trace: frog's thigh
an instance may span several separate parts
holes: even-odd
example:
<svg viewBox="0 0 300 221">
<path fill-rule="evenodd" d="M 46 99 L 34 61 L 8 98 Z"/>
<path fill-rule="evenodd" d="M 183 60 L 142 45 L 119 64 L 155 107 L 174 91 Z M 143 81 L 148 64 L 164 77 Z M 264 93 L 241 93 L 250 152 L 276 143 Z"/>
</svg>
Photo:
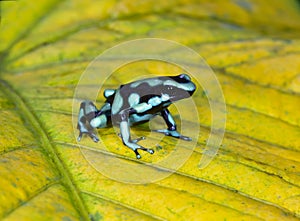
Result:
<svg viewBox="0 0 300 221">
<path fill-rule="evenodd" d="M 86 116 L 87 117 L 93 113 L 94 113 L 98 110 L 97 109 L 93 102 L 88 100 L 84 101 L 80 104 L 80 111 L 82 114 L 82 116 Z"/>
<path fill-rule="evenodd" d="M 90 101 L 83 101 L 80 105 L 80 107 L 78 117 L 78 121 L 77 128 L 78 128 L 80 132 L 80 136 L 82 136 L 82 133 L 86 133 L 89 132 L 89 128 L 88 130 L 90 119 L 91 121 L 94 117 L 97 110 L 96 106 Z M 78 138 L 81 139 L 81 137 Z"/>
<path fill-rule="evenodd" d="M 105 114 L 101 114 L 98 116 L 96 116 L 100 113 L 104 111 L 101 110 L 109 111 L 110 109 L 110 104 L 108 103 L 104 104 L 100 111 L 98 111 L 95 105 L 90 101 L 83 101 L 80 106 L 80 108 L 78 118 L 78 126 L 79 132 L 78 141 L 80 141 L 83 135 L 83 134 L 87 134 L 92 138 L 94 142 L 98 142 L 99 140 L 95 133 L 94 134 L 93 128 L 105 127 L 107 123 L 107 117 Z"/>
</svg>

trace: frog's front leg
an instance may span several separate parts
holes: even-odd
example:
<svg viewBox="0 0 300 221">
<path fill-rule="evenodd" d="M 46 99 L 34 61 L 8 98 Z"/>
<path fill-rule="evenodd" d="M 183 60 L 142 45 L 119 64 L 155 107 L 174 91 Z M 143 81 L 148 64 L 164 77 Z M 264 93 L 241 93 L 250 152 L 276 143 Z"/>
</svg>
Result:
<svg viewBox="0 0 300 221">
<path fill-rule="evenodd" d="M 149 152 L 151 154 L 155 153 L 154 152 L 154 150 L 146 148 L 137 144 L 137 142 L 144 139 L 144 137 L 133 140 L 131 139 L 130 130 L 128 119 L 128 114 L 121 113 L 120 132 L 123 144 L 133 150 L 136 155 L 136 158 L 139 159 L 141 158 L 140 154 L 138 153 L 138 149 Z"/>
<path fill-rule="evenodd" d="M 79 131 L 78 141 L 80 141 L 84 133 L 88 135 L 92 138 L 94 142 L 98 142 L 100 140 L 99 139 L 94 132 L 94 128 L 97 128 L 106 126 L 107 118 L 105 114 L 104 114 L 109 104 L 107 103 L 102 107 L 100 111 L 98 111 L 95 105 L 90 101 L 83 101 L 80 106 L 78 117 L 78 123 L 77 127 Z"/>
<path fill-rule="evenodd" d="M 172 116 L 168 110 L 169 109 L 165 109 L 161 111 L 161 115 L 166 123 L 168 127 L 168 129 L 156 130 L 153 131 L 157 132 L 162 133 L 168 136 L 170 136 L 181 139 L 188 141 L 189 141 L 193 140 L 189 137 L 181 135 L 177 130 L 176 124 Z"/>
</svg>

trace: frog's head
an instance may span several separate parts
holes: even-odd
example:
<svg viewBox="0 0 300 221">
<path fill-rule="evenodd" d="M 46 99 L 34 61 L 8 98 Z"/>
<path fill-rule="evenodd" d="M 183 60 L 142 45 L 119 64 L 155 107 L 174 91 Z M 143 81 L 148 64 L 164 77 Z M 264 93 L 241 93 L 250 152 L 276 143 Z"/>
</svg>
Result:
<svg viewBox="0 0 300 221">
<path fill-rule="evenodd" d="M 192 82 L 190 77 L 186 74 L 179 74 L 181 75 L 165 77 L 167 78 L 166 79 L 163 84 L 164 85 L 163 89 L 163 93 L 168 95 L 169 96 L 171 101 L 175 101 L 190 97 L 195 92 L 196 88 L 195 84 Z"/>
</svg>

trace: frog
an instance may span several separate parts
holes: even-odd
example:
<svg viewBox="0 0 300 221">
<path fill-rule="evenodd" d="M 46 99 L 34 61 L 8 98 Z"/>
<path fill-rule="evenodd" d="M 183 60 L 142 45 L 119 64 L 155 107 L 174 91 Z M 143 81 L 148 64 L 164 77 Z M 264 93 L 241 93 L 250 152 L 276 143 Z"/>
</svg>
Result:
<svg viewBox="0 0 300 221">
<path fill-rule="evenodd" d="M 125 146 L 129 148 L 134 152 L 137 159 L 141 159 L 140 150 L 153 154 L 155 150 L 139 145 L 138 142 L 145 139 L 145 137 L 140 137 L 136 139 L 131 139 L 130 129 L 132 126 L 148 122 L 156 116 L 161 116 L 166 124 L 167 128 L 153 131 L 169 136 L 187 141 L 192 141 L 190 137 L 182 135 L 178 132 L 176 122 L 168 109 L 170 105 L 177 101 L 191 97 L 196 90 L 196 86 L 188 74 L 183 73 L 175 76 L 160 76 L 141 79 L 121 85 L 116 89 L 105 89 L 103 95 L 106 99 L 102 107 L 99 110 L 91 100 L 85 100 L 81 102 L 79 110 L 77 127 L 79 131 L 78 142 L 81 140 L 84 134 L 88 135 L 94 142 L 100 141 L 94 131 L 99 128 L 105 128 L 111 126 L 117 126 L 120 130 L 119 136 Z"/>
</svg>

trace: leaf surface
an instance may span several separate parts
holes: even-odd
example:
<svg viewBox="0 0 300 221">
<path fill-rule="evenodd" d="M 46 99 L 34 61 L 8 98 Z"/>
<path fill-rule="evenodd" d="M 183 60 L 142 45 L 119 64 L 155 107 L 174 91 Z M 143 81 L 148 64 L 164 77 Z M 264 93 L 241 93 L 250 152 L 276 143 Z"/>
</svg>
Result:
<svg viewBox="0 0 300 221">
<path fill-rule="evenodd" d="M 192 1 L 165 1 L 158 4 L 151 1 L 112 1 L 62 1 L 50 0 L 37 2 L 21 0 L 17 1 L 1 1 L 0 55 L 0 217 L 4 220 L 85 220 L 298 220 L 300 216 L 300 53 L 300 3 L 295 0 L 266 2 L 255 0 L 210 1 L 204 0 Z M 79 108 L 80 100 L 73 100 L 74 90 L 81 75 L 93 59 L 105 50 L 122 42 L 145 37 L 164 38 L 187 45 L 201 55 L 214 70 L 223 90 L 227 108 L 226 133 L 220 150 L 209 166 L 202 170 L 197 167 L 210 132 L 211 121 L 209 104 L 200 86 L 193 98 L 197 103 L 201 127 L 197 145 L 188 161 L 173 174 L 164 179 L 141 185 L 126 183 L 111 179 L 94 168 L 83 153 L 86 148 L 96 150 L 93 160 L 108 159 L 111 152 L 118 155 L 119 159 L 132 165 L 138 165 L 142 162 L 157 162 L 172 152 L 177 140 L 150 133 L 148 124 L 131 128 L 134 136 L 150 136 L 140 144 L 157 149 L 153 156 L 143 152 L 141 161 L 137 161 L 131 151 L 122 145 L 113 128 L 99 130 L 102 142 L 106 144 L 108 149 L 102 149 L 85 136 L 81 143 L 81 149 L 77 143 L 72 124 L 72 116 L 78 114 L 72 112 L 73 101 Z M 105 87 L 114 88 L 142 75 L 159 75 L 163 73 L 179 74 L 183 71 L 180 67 L 153 61 L 131 63 L 117 70 L 105 83 Z M 192 133 L 195 116 L 188 115 L 184 120 L 189 124 L 187 132 Z M 178 111 L 173 106 L 174 120 L 181 120 Z M 105 99 L 99 95 L 96 104 L 99 108 Z M 161 139 L 161 148 L 155 146 L 155 142 Z M 97 87 L 91 79 L 90 88 Z M 136 175 L 133 169 L 127 176 Z"/>
</svg>

